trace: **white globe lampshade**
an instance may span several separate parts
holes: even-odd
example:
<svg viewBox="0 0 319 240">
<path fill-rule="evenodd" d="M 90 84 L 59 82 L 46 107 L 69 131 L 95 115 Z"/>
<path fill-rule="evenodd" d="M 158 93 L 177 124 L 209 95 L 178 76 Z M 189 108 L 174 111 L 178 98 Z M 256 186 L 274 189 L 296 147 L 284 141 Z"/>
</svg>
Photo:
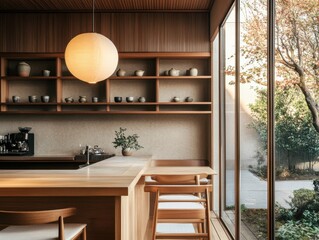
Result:
<svg viewBox="0 0 319 240">
<path fill-rule="evenodd" d="M 114 44 L 109 39 L 102 35 L 97 33 L 84 33 L 78 35 L 72 39 L 68 44 L 65 51 L 65 59 L 67 67 L 72 74 L 77 78 L 83 81 L 90 83 L 95 83 L 106 79 L 113 74 L 117 66 L 118 62 L 118 52 Z"/>
</svg>

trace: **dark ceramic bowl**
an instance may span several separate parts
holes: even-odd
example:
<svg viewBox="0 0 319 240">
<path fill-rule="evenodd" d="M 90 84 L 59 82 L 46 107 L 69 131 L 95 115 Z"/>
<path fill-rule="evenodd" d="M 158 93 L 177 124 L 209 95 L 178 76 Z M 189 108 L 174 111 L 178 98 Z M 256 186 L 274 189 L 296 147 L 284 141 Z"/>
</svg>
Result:
<svg viewBox="0 0 319 240">
<path fill-rule="evenodd" d="M 134 101 L 134 97 L 130 96 L 128 97 L 126 97 L 126 102 L 130 103 Z"/>
<path fill-rule="evenodd" d="M 33 128 L 29 127 L 18 127 L 19 131 L 23 133 L 27 133 Z"/>
<path fill-rule="evenodd" d="M 122 102 L 122 97 L 117 97 L 119 96 L 115 97 L 114 96 L 114 101 L 118 103 Z"/>
</svg>

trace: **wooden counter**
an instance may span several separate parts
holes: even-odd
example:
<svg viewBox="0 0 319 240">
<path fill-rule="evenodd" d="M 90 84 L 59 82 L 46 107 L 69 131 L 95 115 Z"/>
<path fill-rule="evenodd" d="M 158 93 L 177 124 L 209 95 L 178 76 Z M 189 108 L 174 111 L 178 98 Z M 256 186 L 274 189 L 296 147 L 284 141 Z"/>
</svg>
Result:
<svg viewBox="0 0 319 240">
<path fill-rule="evenodd" d="M 143 239 L 148 219 L 149 205 L 149 195 L 143 192 L 144 181 L 141 177 L 148 166 L 150 162 L 151 157 L 124 157 L 116 156 L 78 170 L 0 170 L 0 201 L 1 209 L 22 210 L 32 209 L 33 210 L 75 206 L 78 210 L 78 214 L 65 220 L 83 222 L 88 224 L 88 239 L 116 239 L 139 240 Z"/>
</svg>

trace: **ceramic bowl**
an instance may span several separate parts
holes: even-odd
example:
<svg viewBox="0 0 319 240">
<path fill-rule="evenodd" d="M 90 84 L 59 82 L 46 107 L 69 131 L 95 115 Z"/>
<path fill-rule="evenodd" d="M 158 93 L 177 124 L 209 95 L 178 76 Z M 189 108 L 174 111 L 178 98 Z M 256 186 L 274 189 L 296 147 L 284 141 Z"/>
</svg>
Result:
<svg viewBox="0 0 319 240">
<path fill-rule="evenodd" d="M 128 96 L 130 97 L 126 97 L 126 101 L 129 102 L 133 102 L 134 101 L 134 97 L 132 96 Z"/>
<path fill-rule="evenodd" d="M 122 97 L 116 96 L 115 98 L 114 96 L 114 101 L 118 103 L 122 102 Z"/>
</svg>

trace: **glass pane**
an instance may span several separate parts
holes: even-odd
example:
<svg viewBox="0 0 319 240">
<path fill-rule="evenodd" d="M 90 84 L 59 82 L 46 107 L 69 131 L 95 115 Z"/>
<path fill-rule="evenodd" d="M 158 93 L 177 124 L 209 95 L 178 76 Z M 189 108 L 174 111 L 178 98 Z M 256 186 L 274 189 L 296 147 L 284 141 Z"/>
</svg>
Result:
<svg viewBox="0 0 319 240">
<path fill-rule="evenodd" d="M 219 190 L 219 143 L 219 91 L 219 33 L 214 40 L 212 45 L 213 67 L 212 65 L 213 73 L 213 117 L 212 121 L 213 129 L 213 168 L 216 172 L 218 174 L 214 176 L 213 180 L 214 186 L 214 190 L 213 195 L 214 193 L 213 209 L 216 215 L 220 214 L 219 213 L 219 203 L 220 201 Z"/>
<path fill-rule="evenodd" d="M 223 204 L 222 218 L 233 235 L 234 233 L 234 196 L 235 192 L 234 183 L 234 157 L 235 143 L 234 139 L 235 133 L 234 129 L 235 123 L 235 80 L 234 76 L 235 60 L 235 9 L 233 7 L 223 26 L 224 40 L 224 77 L 223 91 L 224 95 L 224 127 L 223 131 L 224 139 L 224 145 L 223 152 L 224 150 L 223 168 L 225 172 L 225 181 L 223 185 L 224 192 L 222 206 Z"/>
<path fill-rule="evenodd" d="M 276 149 L 276 201 L 278 205 L 276 213 L 276 239 L 319 239 L 319 162 L 319 123 L 318 119 L 319 111 L 318 105 L 319 99 L 319 35 L 318 22 L 319 0 L 300 0 L 290 1 L 276 0 L 276 64 L 276 81 L 275 110 L 276 120 L 275 127 Z"/>
<path fill-rule="evenodd" d="M 267 239 L 267 86 L 267 0 L 241 0 L 241 30 L 240 52 L 241 72 L 240 97 L 240 134 L 241 182 L 240 190 L 241 202 L 241 235 L 243 239 Z"/>
</svg>

